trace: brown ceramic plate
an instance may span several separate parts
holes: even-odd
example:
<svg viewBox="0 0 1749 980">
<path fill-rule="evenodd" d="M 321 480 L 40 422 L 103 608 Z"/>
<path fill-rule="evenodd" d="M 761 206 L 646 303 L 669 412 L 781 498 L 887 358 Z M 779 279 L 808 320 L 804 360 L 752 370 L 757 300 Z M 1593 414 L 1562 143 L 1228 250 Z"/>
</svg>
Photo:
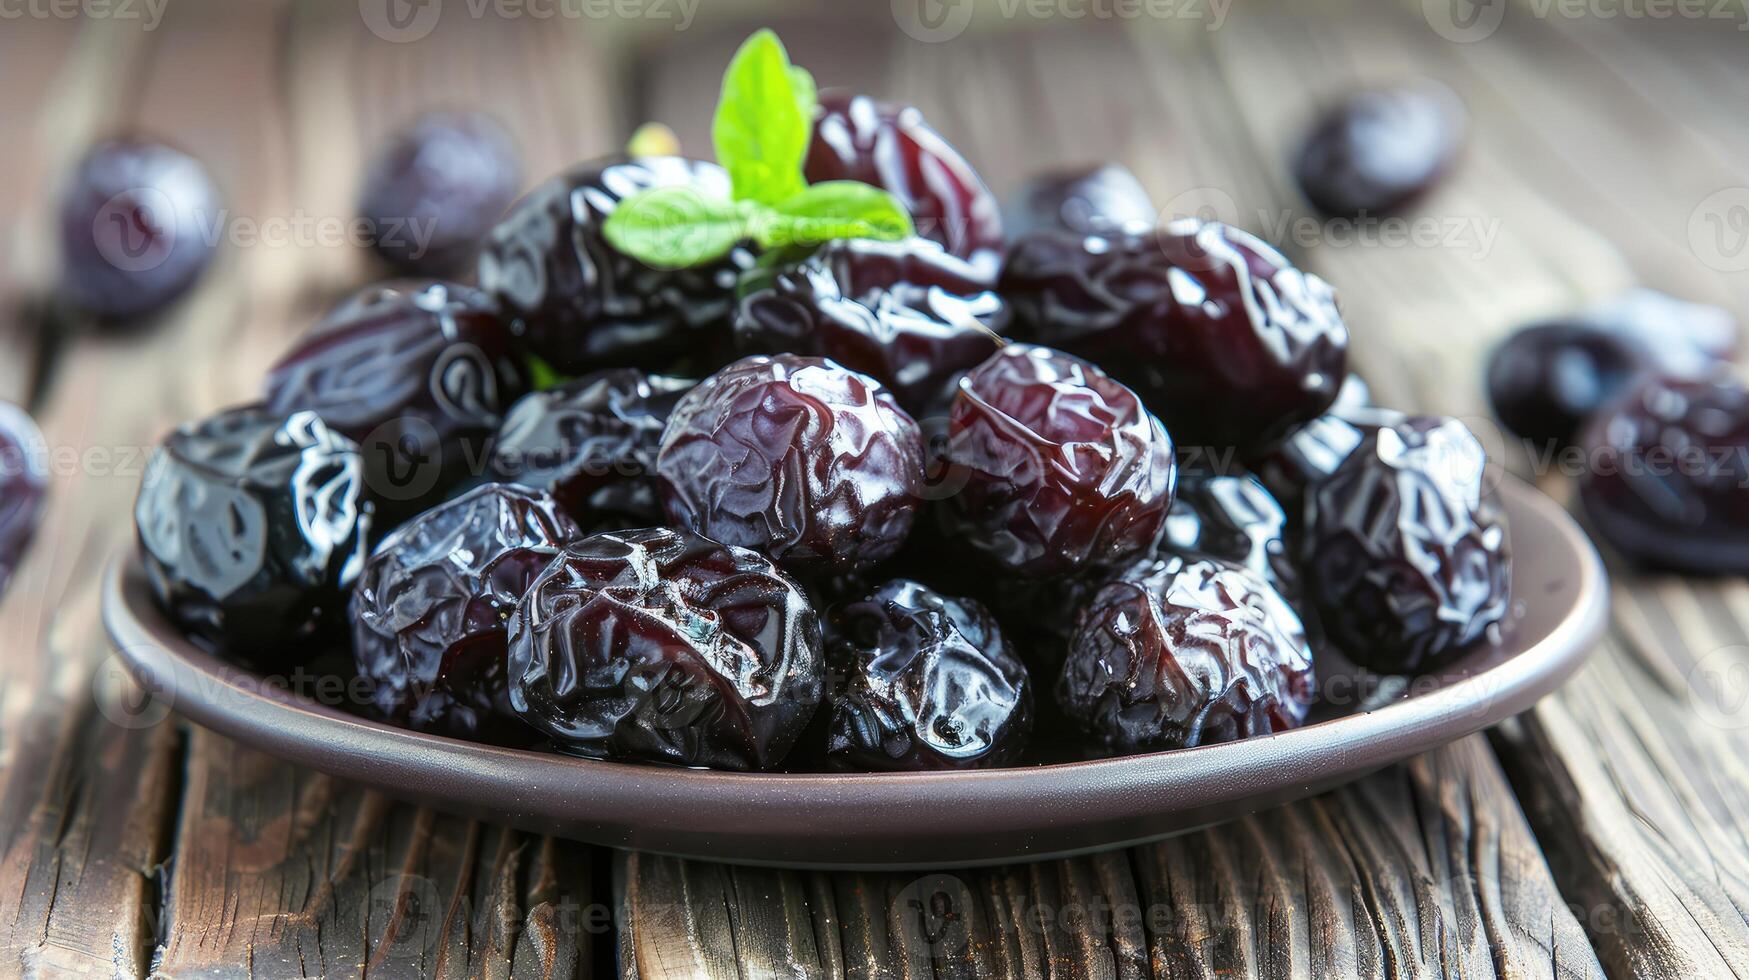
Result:
<svg viewBox="0 0 1749 980">
<path fill-rule="evenodd" d="M 731 862 L 823 867 L 963 866 L 1069 855 L 1161 838 L 1318 792 L 1502 721 L 1551 691 L 1583 661 L 1606 621 L 1606 579 L 1596 552 L 1567 514 L 1532 488 L 1510 479 L 1501 489 L 1514 540 L 1516 618 L 1501 642 L 1468 653 L 1443 674 L 1375 689 L 1339 681 L 1331 689 L 1354 706 L 1325 706 L 1326 720 L 1263 738 L 1146 755 L 966 773 L 896 774 L 746 774 L 610 763 L 477 744 L 398 729 L 323 706 L 337 691 L 269 682 L 200 651 L 157 611 L 135 558 L 118 558 L 107 572 L 103 607 L 107 627 L 127 667 L 146 689 L 193 721 L 282 758 L 439 808 L 588 842 Z"/>
</svg>

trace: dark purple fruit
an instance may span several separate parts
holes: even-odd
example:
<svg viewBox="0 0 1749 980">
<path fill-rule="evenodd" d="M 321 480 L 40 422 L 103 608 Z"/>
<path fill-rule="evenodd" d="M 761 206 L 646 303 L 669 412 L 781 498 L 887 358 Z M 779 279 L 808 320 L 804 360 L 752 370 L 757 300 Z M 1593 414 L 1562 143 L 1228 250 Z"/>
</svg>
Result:
<svg viewBox="0 0 1749 980">
<path fill-rule="evenodd" d="M 1621 335 L 1575 324 L 1547 323 L 1518 330 L 1493 350 L 1486 369 L 1488 394 L 1494 413 L 1509 430 L 1539 447 L 1561 446 L 1570 443 L 1584 422 L 1601 407 L 1616 398 L 1652 367 L 1652 355 L 1637 343 Z"/>
<path fill-rule="evenodd" d="M 1256 477 L 1241 471 L 1221 474 L 1203 467 L 1181 467 L 1174 501 L 1166 519 L 1163 546 L 1180 554 L 1216 558 L 1247 569 L 1286 598 L 1292 599 L 1299 593 L 1298 576 L 1287 544 L 1288 522 L 1283 508 Z"/>
<path fill-rule="evenodd" d="M 158 143 L 140 140 L 119 140 L 97 144 L 78 162 L 60 200 L 61 293 L 74 305 L 100 317 L 129 318 L 156 312 L 185 293 L 209 264 L 216 249 L 224 215 L 219 196 L 202 164 L 187 154 Z"/>
<path fill-rule="evenodd" d="M 1313 691 L 1312 654 L 1299 618 L 1274 590 L 1245 570 L 1214 559 L 1171 556 L 1137 565 L 1098 591 L 1080 615 L 1056 694 L 1064 712 L 1112 750 L 1123 753 L 1182 748 L 1263 735 L 1299 726 L 1306 717 Z"/>
<path fill-rule="evenodd" d="M 784 354 L 774 357 L 750 356 L 730 365 L 686 393 L 670 417 L 657 460 L 658 482 L 669 519 L 676 525 L 729 544 L 752 548 L 795 570 L 822 573 L 855 571 L 892 556 L 901 546 L 913 525 L 922 477 L 922 448 L 918 427 L 879 382 L 823 359 Z"/>
<path fill-rule="evenodd" d="M 833 683 L 827 694 L 827 758 L 834 768 L 857 771 L 930 770 L 985 768 L 1006 765 L 1019 757 L 1031 728 L 1033 696 L 1030 679 L 992 616 L 975 600 L 944 596 L 914 581 L 894 579 L 834 617 L 827 658 Z"/>
<path fill-rule="evenodd" d="M 26 411 L 10 403 L 0 400 L 0 594 L 4 591 L 34 537 L 48 491 L 49 479 L 47 441 Z"/>
<path fill-rule="evenodd" d="M 1660 377 L 1649 379 L 1592 420 L 1581 438 L 1588 467 L 1579 482 L 1580 499 L 1594 529 L 1631 560 L 1651 567 L 1683 572 L 1731 575 L 1749 573 L 1749 392 L 1734 377 L 1694 380 Z"/>
<path fill-rule="evenodd" d="M 1028 577 L 1043 577 L 1118 565 L 1141 555 L 1157 537 L 1172 501 L 1176 469 L 1171 439 L 1134 393 L 1085 361 L 1046 348 L 1010 344 L 963 379 L 953 405 L 947 457 L 960 492 L 946 499 L 954 536 L 1003 568 Z"/>
<path fill-rule="evenodd" d="M 1061 169 L 1032 178 L 1014 195 L 1004 213 L 1004 225 L 1009 237 L 1017 239 L 1032 232 L 1049 231 L 1102 235 L 1118 231 L 1143 231 L 1156 225 L 1160 212 L 1132 172 L 1116 163 Z"/>
<path fill-rule="evenodd" d="M 1255 464 L 1254 472 L 1287 513 L 1291 524 L 1302 522 L 1308 492 L 1327 479 L 1370 433 L 1405 419 L 1403 413 L 1388 409 L 1359 407 L 1332 410 L 1297 429 L 1273 451 Z"/>
<path fill-rule="evenodd" d="M 495 295 L 529 350 L 561 373 L 574 374 L 605 367 L 628 366 L 659 369 L 702 346 L 720 342 L 734 310 L 734 291 L 740 272 L 752 265 L 752 254 L 740 248 L 716 263 L 676 270 L 656 270 L 613 249 L 602 235 L 602 224 L 621 199 L 652 187 L 690 186 L 709 197 L 729 197 L 728 175 L 716 165 L 674 157 L 613 158 L 583 164 L 542 184 L 516 203 L 483 245 L 479 261 L 480 287 Z"/>
<path fill-rule="evenodd" d="M 867 97 L 840 91 L 822 92 L 804 174 L 809 183 L 854 179 L 892 192 L 910 214 L 918 234 L 938 242 L 957 257 L 994 264 L 1004 241 L 998 201 L 966 160 L 925 122 L 917 108 L 877 102 Z"/>
<path fill-rule="evenodd" d="M 946 410 L 955 378 L 995 352 L 1009 317 L 987 274 L 951 255 L 929 240 L 917 238 L 899 242 L 848 240 L 829 243 L 797 266 L 752 272 L 743 281 L 744 294 L 733 326 L 738 347 L 750 353 L 794 353 L 825 357 L 882 381 L 907 410 L 919 418 Z"/>
<path fill-rule="evenodd" d="M 1487 463 L 1481 444 L 1461 422 L 1448 418 L 1414 417 L 1369 432 L 1335 471 L 1311 490 L 1302 581 L 1330 636 L 1354 662 L 1389 673 L 1412 673 L 1477 640 L 1507 615 L 1510 599 L 1510 557 L 1507 526 L 1487 483 Z"/>
<path fill-rule="evenodd" d="M 407 728 L 496 742 L 528 741 L 530 732 L 511 713 L 506 688 L 506 621 L 532 581 L 579 531 L 548 495 L 522 488 L 489 483 L 430 510 L 403 525 L 377 547 L 355 585 L 351 601 L 353 651 L 359 675 L 371 685 L 371 704 L 378 714 Z"/>
<path fill-rule="evenodd" d="M 493 477 L 549 492 L 577 521 L 589 523 L 599 518 L 642 524 L 659 523 L 663 518 L 654 480 L 656 459 L 666 421 L 682 395 L 696 383 L 692 380 L 649 374 L 631 367 L 599 371 L 523 397 L 509 410 L 491 452 Z"/>
<path fill-rule="evenodd" d="M 440 112 L 425 115 L 392 138 L 372 163 L 360 197 L 359 214 L 371 231 L 371 246 L 382 259 L 403 272 L 416 275 L 449 275 L 471 267 L 481 242 L 522 189 L 521 164 L 511 137 L 494 118 L 478 112 Z"/>
<path fill-rule="evenodd" d="M 1182 446 L 1233 447 L 1248 459 L 1266 452 L 1297 427 L 1330 407 L 1345 376 L 1348 334 L 1330 287 L 1318 277 L 1302 273 L 1271 247 L 1243 231 L 1187 218 L 1147 234 L 1100 237 L 1039 233 L 1020 240 L 1011 248 L 1001 276 L 1001 291 L 1014 310 L 1015 333 L 1099 363 L 1138 392 Z"/>
<path fill-rule="evenodd" d="M 419 510 L 462 480 L 485 471 L 489 441 L 506 407 L 526 390 L 527 381 L 513 352 L 509 331 L 488 295 L 471 287 L 439 281 L 407 280 L 369 286 L 339 304 L 271 368 L 266 387 L 266 406 L 276 411 L 314 410 L 332 428 L 361 443 L 372 494 L 398 516 Z"/>
<path fill-rule="evenodd" d="M 1722 362 L 1735 361 L 1739 349 L 1736 318 L 1727 310 L 1715 306 L 1685 301 L 1649 289 L 1635 288 L 1596 305 L 1574 318 L 1571 322 L 1621 336 L 1646 348 L 1662 372 L 1678 377 L 1700 379 L 1716 371 Z"/>
<path fill-rule="evenodd" d="M 1437 83 L 1423 82 L 1399 87 L 1358 92 L 1324 112 L 1305 139 L 1294 164 L 1295 177 L 1309 201 L 1325 214 L 1345 216 L 1365 215 L 1378 216 L 1397 211 L 1426 192 L 1448 170 L 1461 145 L 1466 122 L 1463 104 L 1451 90 Z"/>
<path fill-rule="evenodd" d="M 803 731 L 822 697 L 821 630 L 815 613 L 798 587 L 763 556 L 681 531 L 655 528 L 600 534 L 574 542 L 533 582 L 510 620 L 510 701 L 519 716 L 549 737 L 561 751 L 597 758 L 652 761 L 735 770 L 764 770 L 778 766 Z"/>
<path fill-rule="evenodd" d="M 355 442 L 327 428 L 313 412 L 283 414 L 252 406 L 227 411 L 171 432 L 154 454 L 136 502 L 135 515 L 143 564 L 158 603 L 186 630 L 233 657 L 273 670 L 300 663 L 326 646 L 327 633 L 341 622 L 347 592 L 366 558 L 372 510 L 366 490 L 363 461 Z"/>
</svg>

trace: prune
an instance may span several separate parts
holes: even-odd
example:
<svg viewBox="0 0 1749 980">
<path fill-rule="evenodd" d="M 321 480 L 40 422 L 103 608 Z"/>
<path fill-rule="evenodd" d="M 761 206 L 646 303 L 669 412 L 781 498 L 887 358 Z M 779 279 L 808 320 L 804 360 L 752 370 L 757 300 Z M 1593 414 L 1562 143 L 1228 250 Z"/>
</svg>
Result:
<svg viewBox="0 0 1749 980">
<path fill-rule="evenodd" d="M 864 182 L 889 191 L 908 209 L 918 234 L 938 242 L 957 257 L 993 264 L 1004 240 L 998 201 L 966 160 L 926 123 L 915 107 L 887 104 L 845 91 L 822 92 L 804 172 L 809 183 L 844 179 Z"/>
<path fill-rule="evenodd" d="M 46 440 L 30 416 L 20 408 L 8 402 L 0 401 L 0 594 L 4 591 L 34 537 L 48 489 L 49 476 Z"/>
<path fill-rule="evenodd" d="M 920 417 L 945 409 L 956 376 L 980 363 L 998 349 L 998 334 L 1007 328 L 1007 309 L 986 275 L 927 240 L 915 238 L 901 242 L 847 240 L 827 244 L 797 266 L 751 272 L 743 281 L 744 294 L 734 324 L 737 346 L 750 353 L 788 352 L 826 357 L 882 381 L 904 408 Z"/>
<path fill-rule="evenodd" d="M 305 661 L 340 621 L 346 594 L 365 561 L 372 515 L 361 456 L 355 442 L 329 429 L 313 412 L 284 414 L 253 406 L 228 411 L 173 431 L 154 453 L 134 508 L 143 564 L 157 601 L 182 627 L 223 652 L 270 670 Z"/>
<path fill-rule="evenodd" d="M 752 265 L 752 256 L 745 248 L 707 265 L 675 270 L 657 270 L 617 251 L 602 237 L 602 225 L 622 198 L 653 187 L 690 186 L 711 197 L 729 197 L 727 173 L 715 165 L 676 157 L 612 158 L 579 166 L 544 183 L 515 204 L 482 246 L 479 262 L 479 285 L 497 297 L 527 349 L 564 374 L 616 366 L 658 368 L 725 333 L 734 308 L 734 292 L 739 273 Z"/>
<path fill-rule="evenodd" d="M 781 762 L 809 722 L 822 696 L 821 630 L 815 613 L 798 587 L 763 556 L 682 531 L 654 528 L 594 535 L 572 543 L 531 585 L 510 620 L 509 693 L 515 712 L 565 751 L 590 757 L 655 761 L 738 770 L 768 770 Z"/>
<path fill-rule="evenodd" d="M 1182 446 L 1236 447 L 1247 458 L 1264 453 L 1297 426 L 1321 414 L 1333 401 L 1344 378 L 1348 333 L 1328 284 L 1291 266 L 1281 254 L 1247 233 L 1217 223 L 1185 219 L 1146 234 L 1103 237 L 1042 233 L 1022 238 L 1009 250 L 999 289 L 1013 308 L 1017 335 L 1091 359 L 1137 390 Z"/>
<path fill-rule="evenodd" d="M 1058 683 L 1057 698 L 1064 712 L 1116 752 L 1183 748 L 1293 729 L 1304 721 L 1313 693 L 1313 659 L 1299 618 L 1274 590 L 1244 569 L 1214 559 L 1171 556 L 1137 565 L 1098 591 L 1082 612 Z"/>
<path fill-rule="evenodd" d="M 1290 525 L 1300 524 L 1309 491 L 1328 478 L 1367 436 L 1382 426 L 1394 424 L 1405 418 L 1404 414 L 1388 409 L 1362 407 L 1334 410 L 1313 420 L 1296 430 L 1279 446 L 1255 465 L 1255 473 L 1289 516 Z"/>
<path fill-rule="evenodd" d="M 359 213 L 371 231 L 371 248 L 390 265 L 415 275 L 449 275 L 471 265 L 481 242 L 521 190 L 521 163 L 510 135 L 491 116 L 470 112 L 440 112 L 427 114 L 393 137 L 372 163 L 360 196 Z"/>
<path fill-rule="evenodd" d="M 1605 404 L 1620 396 L 1636 379 L 1653 368 L 1651 355 L 1640 345 L 1619 335 L 1575 324 L 1547 323 L 1518 330 L 1493 350 L 1486 369 L 1488 395 L 1495 415 L 1514 433 L 1543 447 L 1569 444 L 1587 418 Z"/>
<path fill-rule="evenodd" d="M 1118 164 L 1107 164 L 1059 170 L 1030 179 L 1014 196 L 1004 214 L 1005 231 L 1014 239 L 1038 231 L 1061 231 L 1079 234 L 1105 234 L 1120 230 L 1141 231 L 1152 227 L 1158 219 L 1158 209 L 1133 173 Z"/>
<path fill-rule="evenodd" d="M 1372 393 L 1370 387 L 1360 375 L 1350 372 L 1339 387 L 1337 395 L 1331 406 L 1332 411 L 1363 409 L 1372 406 Z"/>
<path fill-rule="evenodd" d="M 953 404 L 947 458 L 963 488 L 947 500 L 956 537 L 1000 566 L 1024 576 L 1043 577 L 1122 563 L 1141 554 L 1157 537 L 1173 497 L 1176 469 L 1172 442 L 1166 430 L 1133 393 L 1089 363 L 1063 353 L 1029 345 L 1009 345 L 965 377 Z"/>
<path fill-rule="evenodd" d="M 893 580 L 843 610 L 833 620 L 826 659 L 832 681 L 827 694 L 827 759 L 834 768 L 861 771 L 969 769 L 1001 766 L 1017 758 L 1025 745 L 1032 721 L 1032 683 L 992 616 L 974 600 L 944 596 L 914 581 Z"/>
<path fill-rule="evenodd" d="M 579 531 L 548 495 L 519 487 L 488 483 L 419 515 L 382 540 L 357 579 L 351 601 L 353 652 L 359 676 L 369 683 L 372 708 L 383 717 L 401 726 L 453 736 L 500 742 L 528 741 L 529 733 L 511 711 L 506 687 L 506 621 L 529 585 Z"/>
<path fill-rule="evenodd" d="M 145 315 L 163 308 L 186 292 L 209 264 L 218 244 L 212 229 L 223 217 L 219 195 L 202 165 L 187 154 L 159 143 L 140 140 L 119 140 L 99 143 L 76 165 L 60 202 L 61 292 L 70 303 L 98 316 L 119 319 Z"/>
<path fill-rule="evenodd" d="M 1738 350 L 1737 323 L 1731 312 L 1715 306 L 1685 301 L 1648 289 L 1636 288 L 1596 305 L 1575 318 L 1577 324 L 1616 334 L 1641 345 L 1655 360 L 1661 371 L 1677 377 L 1701 378 L 1716 371 L 1722 362 L 1734 361 Z"/>
<path fill-rule="evenodd" d="M 1749 572 L 1749 426 L 1749 392 L 1734 378 L 1691 380 L 1660 376 L 1648 379 L 1589 422 L 1581 439 L 1588 465 L 1579 482 L 1579 497 L 1593 527 L 1620 552 L 1642 565 L 1681 572 L 1734 575 Z"/>
<path fill-rule="evenodd" d="M 513 405 L 500 428 L 491 454 L 494 478 L 546 490 L 578 521 L 609 515 L 638 524 L 658 523 L 663 517 L 654 482 L 656 458 L 665 424 L 680 397 L 695 384 L 692 380 L 649 374 L 630 367 L 596 372 L 528 395 Z"/>
<path fill-rule="evenodd" d="M 759 550 L 788 568 L 813 573 L 856 571 L 893 555 L 904 541 L 914 521 L 922 475 L 922 446 L 918 427 L 879 382 L 821 358 L 781 355 L 744 357 L 699 384 L 679 401 L 664 432 L 657 464 L 658 484 L 669 519 L 675 524 L 723 542 Z"/>
<path fill-rule="evenodd" d="M 1302 579 L 1326 631 L 1356 663 L 1390 673 L 1413 672 L 1480 638 L 1507 614 L 1510 597 L 1510 557 L 1507 526 L 1487 484 L 1486 456 L 1475 436 L 1456 419 L 1412 417 L 1369 432 L 1332 474 L 1312 489 Z"/>
<path fill-rule="evenodd" d="M 1357 92 L 1325 112 L 1306 136 L 1294 164 L 1295 176 L 1304 194 L 1316 208 L 1330 215 L 1382 215 L 1397 211 L 1427 191 L 1448 170 L 1462 142 L 1466 119 L 1462 103 L 1449 88 L 1434 82 L 1421 82 L 1400 87 Z"/>
<path fill-rule="evenodd" d="M 372 493 L 396 516 L 405 516 L 436 500 L 464 478 L 484 471 L 488 444 L 504 409 L 525 390 L 527 381 L 513 352 L 510 333 L 488 295 L 471 287 L 434 280 L 403 280 L 366 287 L 337 306 L 269 370 L 265 404 L 277 411 L 314 410 L 330 427 L 361 443 Z"/>
<path fill-rule="evenodd" d="M 1298 594 L 1298 578 L 1287 542 L 1288 526 L 1286 512 L 1258 479 L 1245 472 L 1219 473 L 1205 467 L 1181 466 L 1175 499 L 1166 519 L 1163 545 L 1176 553 L 1212 557 L 1247 569 L 1289 600 Z"/>
</svg>

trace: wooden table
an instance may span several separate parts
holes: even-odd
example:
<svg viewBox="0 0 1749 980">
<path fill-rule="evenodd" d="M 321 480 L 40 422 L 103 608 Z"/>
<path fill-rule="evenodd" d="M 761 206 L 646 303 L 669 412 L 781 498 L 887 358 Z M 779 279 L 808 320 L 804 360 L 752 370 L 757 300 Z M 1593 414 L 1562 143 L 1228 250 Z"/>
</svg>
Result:
<svg viewBox="0 0 1749 980">
<path fill-rule="evenodd" d="M 96 617 L 99 564 L 128 543 L 142 451 L 173 423 L 249 398 L 274 354 L 331 302 L 375 273 L 355 248 L 315 243 L 350 214 L 361 165 L 383 130 L 432 105 L 488 104 L 514 126 L 533 176 L 614 148 L 639 120 L 664 118 L 700 153 L 723 59 L 754 24 L 772 22 L 824 84 L 852 84 L 919 104 L 1001 192 L 1044 165 L 1104 156 L 1125 162 L 1175 211 L 1203 207 L 1266 234 L 1342 290 L 1363 370 L 1384 402 L 1482 418 L 1477 359 L 1505 328 L 1643 283 L 1749 312 L 1749 255 L 1730 250 L 1749 199 L 1749 59 L 1741 22 L 1607 19 L 1515 5 L 1490 37 L 1457 43 L 1491 23 L 1436 30 L 1418 2 L 1175 7 L 1180 16 L 1069 19 L 1068 12 L 1149 10 L 1117 4 L 1051 4 L 1052 19 L 992 7 L 949 42 L 913 41 L 884 2 L 791 9 L 719 2 L 688 26 L 508 15 L 451 1 L 427 36 L 396 42 L 371 34 L 359 5 L 176 0 L 155 23 L 144 6 L 85 21 L 30 16 L 0 20 L 0 136 L 10 176 L 0 186 L 1 395 L 29 404 L 62 454 L 43 530 L 0 612 L 0 974 L 201 976 L 806 976 L 1738 976 L 1749 974 L 1749 742 L 1731 714 L 1700 722 L 1695 698 L 1737 695 L 1749 653 L 1749 587 L 1617 573 L 1613 629 L 1589 666 L 1558 694 L 1513 722 L 1312 800 L 1130 852 L 946 876 L 759 871 L 589 848 L 417 809 L 271 759 L 131 702 Z M 223 185 L 239 235 L 190 299 L 135 333 L 100 333 L 50 310 L 52 191 L 71 158 L 97 135 L 126 129 L 164 134 L 203 157 Z M 1358 243 L 1338 226 L 1314 226 L 1284 177 L 1282 159 L 1312 103 L 1355 82 L 1418 73 L 1445 78 L 1468 99 L 1475 127 L 1463 169 L 1401 229 L 1427 237 Z M 961 942 L 942 942 L 915 898 L 957 893 Z"/>
</svg>

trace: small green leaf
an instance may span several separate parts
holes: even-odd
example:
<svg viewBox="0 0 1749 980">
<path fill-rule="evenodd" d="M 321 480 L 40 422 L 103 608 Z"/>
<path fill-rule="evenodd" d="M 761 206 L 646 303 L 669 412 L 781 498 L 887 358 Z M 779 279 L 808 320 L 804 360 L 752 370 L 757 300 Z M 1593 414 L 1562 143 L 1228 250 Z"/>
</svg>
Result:
<svg viewBox="0 0 1749 980">
<path fill-rule="evenodd" d="M 691 186 L 656 187 L 630 196 L 619 203 L 603 225 L 603 234 L 613 247 L 652 267 L 668 269 L 699 265 L 721 257 L 749 233 L 749 211 L 737 203 L 703 195 Z"/>
<path fill-rule="evenodd" d="M 817 105 L 817 87 L 813 76 L 808 70 L 800 66 L 792 64 L 790 68 L 792 87 L 804 121 L 809 125 L 811 138 L 811 128 Z"/>
<path fill-rule="evenodd" d="M 545 390 L 559 386 L 569 380 L 568 376 L 561 374 L 548 362 L 536 355 L 530 354 L 526 358 L 529 370 L 531 386 L 535 390 Z"/>
<path fill-rule="evenodd" d="M 727 68 L 711 131 L 718 161 L 729 173 L 734 198 L 773 204 L 797 194 L 805 185 L 801 170 L 811 137 L 812 79 L 807 77 L 808 92 L 799 92 L 803 75 L 793 70 L 784 48 L 774 32 L 763 28 L 744 41 Z"/>
<path fill-rule="evenodd" d="M 817 244 L 837 238 L 865 238 L 888 241 L 902 239 L 913 234 L 912 221 L 903 206 L 888 192 L 857 181 L 839 180 L 815 184 L 782 202 L 753 225 L 754 239 L 764 248 Z"/>
</svg>

